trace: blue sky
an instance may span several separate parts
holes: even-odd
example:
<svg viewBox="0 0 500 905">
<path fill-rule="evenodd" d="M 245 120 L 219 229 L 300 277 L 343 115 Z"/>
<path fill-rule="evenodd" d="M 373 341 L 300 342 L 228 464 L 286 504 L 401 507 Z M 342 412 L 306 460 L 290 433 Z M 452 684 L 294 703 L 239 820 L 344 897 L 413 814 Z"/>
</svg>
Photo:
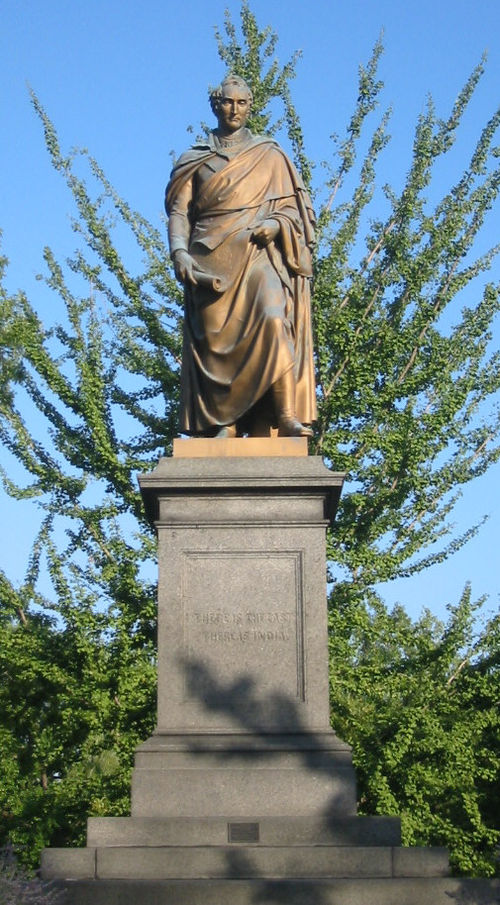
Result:
<svg viewBox="0 0 500 905">
<path fill-rule="evenodd" d="M 171 166 L 171 151 L 177 154 L 191 142 L 185 127 L 210 119 L 206 90 L 219 80 L 224 71 L 216 52 L 214 26 L 222 26 L 225 6 L 237 21 L 240 3 L 140 0 L 3 0 L 0 42 L 1 99 L 0 188 L 3 249 L 10 261 L 9 288 L 23 287 L 34 300 L 41 287 L 34 277 L 42 267 L 42 248 L 49 243 L 59 257 L 71 253 L 77 241 L 70 228 L 71 201 L 59 176 L 52 171 L 45 151 L 41 127 L 30 106 L 26 83 L 31 85 L 57 127 L 63 149 L 85 145 L 97 159 L 112 182 L 129 203 L 158 225 L 161 221 L 164 186 Z M 393 106 L 391 146 L 384 159 L 381 177 L 399 185 L 409 165 L 414 124 L 431 92 L 440 115 L 447 115 L 462 84 L 485 50 L 489 55 L 487 70 L 466 118 L 455 154 L 457 168 L 472 148 L 472 140 L 499 103 L 500 69 L 500 0 L 348 0 L 314 0 L 308 3 L 256 0 L 250 5 L 261 25 L 270 23 L 280 36 L 278 55 L 283 64 L 296 49 L 303 51 L 294 86 L 294 100 L 302 118 L 309 156 L 321 161 L 331 155 L 330 133 L 342 132 L 357 97 L 357 67 L 367 60 L 374 43 L 383 29 L 385 50 L 379 74 L 385 83 L 384 104 Z M 474 596 L 489 592 L 491 608 L 498 606 L 497 552 L 500 522 L 497 505 L 500 471 L 499 467 L 467 489 L 455 515 L 459 528 L 489 513 L 490 521 L 475 540 L 449 562 L 412 579 L 384 586 L 383 595 L 388 602 L 401 601 L 414 617 L 424 605 L 442 616 L 444 603 L 456 602 L 467 579 L 472 581 Z M 5 514 L 0 541 L 9 575 L 21 577 L 29 544 L 27 505 L 2 501 Z M 499 234 L 491 217 L 481 240 L 484 247 L 495 242 Z M 500 277 L 500 264 L 495 264 L 493 276 Z"/>
</svg>

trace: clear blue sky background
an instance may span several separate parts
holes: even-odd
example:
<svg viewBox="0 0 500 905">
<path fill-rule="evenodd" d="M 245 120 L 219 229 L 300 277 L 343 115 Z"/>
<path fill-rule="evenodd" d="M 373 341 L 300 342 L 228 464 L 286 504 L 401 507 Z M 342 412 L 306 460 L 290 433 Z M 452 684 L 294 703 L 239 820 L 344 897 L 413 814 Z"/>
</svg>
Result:
<svg viewBox="0 0 500 905">
<path fill-rule="evenodd" d="M 205 90 L 223 75 L 213 35 L 214 25 L 222 26 L 225 6 L 238 20 L 239 2 L 152 0 L 3 0 L 0 32 L 1 114 L 0 171 L 0 225 L 4 232 L 3 248 L 11 262 L 8 280 L 10 288 L 23 287 L 34 300 L 42 289 L 34 276 L 42 267 L 42 247 L 48 243 L 61 258 L 72 251 L 77 241 L 68 225 L 72 202 L 60 178 L 50 167 L 39 122 L 31 109 L 26 85 L 29 81 L 57 127 L 64 151 L 74 145 L 88 147 L 120 193 L 155 224 L 161 223 L 163 190 L 171 165 L 170 152 L 180 153 L 191 141 L 185 127 L 210 119 Z M 455 158 L 456 166 L 465 165 L 474 137 L 500 101 L 500 0 L 313 0 L 309 3 L 254 0 L 251 6 L 261 25 L 270 23 L 280 36 L 278 55 L 284 63 L 296 48 L 303 52 L 294 87 L 294 99 L 302 119 L 310 157 L 320 160 L 330 157 L 330 133 L 342 133 L 357 97 L 357 64 L 366 61 L 382 28 L 386 51 L 379 71 L 385 83 L 384 102 L 393 105 L 392 143 L 382 166 L 382 179 L 399 186 L 409 165 L 414 125 L 430 91 L 440 115 L 447 115 L 462 84 L 485 50 L 489 53 L 488 69 L 466 118 Z M 443 616 L 445 603 L 456 602 L 466 581 L 471 580 L 475 597 L 488 592 L 492 610 L 498 606 L 499 486 L 499 467 L 467 489 L 455 517 L 460 529 L 488 512 L 492 518 L 477 538 L 453 559 L 414 578 L 385 585 L 382 593 L 388 602 L 401 601 L 413 617 L 425 606 Z M 21 577 L 29 545 L 29 505 L 2 500 L 1 558 L 9 575 Z M 498 227 L 492 217 L 485 229 L 481 248 L 498 240 Z M 444 191 L 457 170 L 442 173 Z M 500 269 L 496 263 L 493 273 L 498 280 Z"/>
</svg>

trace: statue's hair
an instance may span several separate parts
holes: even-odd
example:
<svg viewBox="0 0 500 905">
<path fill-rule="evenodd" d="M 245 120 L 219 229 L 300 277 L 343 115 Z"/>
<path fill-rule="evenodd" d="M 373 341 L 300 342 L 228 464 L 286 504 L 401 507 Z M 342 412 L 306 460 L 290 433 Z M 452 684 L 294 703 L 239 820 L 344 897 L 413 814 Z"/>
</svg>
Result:
<svg viewBox="0 0 500 905">
<path fill-rule="evenodd" d="M 224 94 L 224 87 L 228 85 L 235 85 L 239 88 L 244 90 L 250 99 L 251 104 L 253 100 L 253 94 L 247 82 L 240 76 L 233 74 L 228 74 L 218 86 L 210 92 L 209 96 L 211 108 L 214 114 L 217 115 L 218 105 Z"/>
</svg>

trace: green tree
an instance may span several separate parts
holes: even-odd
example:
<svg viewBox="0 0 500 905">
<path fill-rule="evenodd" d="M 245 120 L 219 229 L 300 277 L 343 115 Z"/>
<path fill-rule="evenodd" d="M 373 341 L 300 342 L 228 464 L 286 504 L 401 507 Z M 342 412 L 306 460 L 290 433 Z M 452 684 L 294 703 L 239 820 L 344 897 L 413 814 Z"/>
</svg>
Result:
<svg viewBox="0 0 500 905">
<path fill-rule="evenodd" d="M 320 216 L 313 291 L 320 415 L 312 448 L 349 477 L 328 551 L 334 580 L 330 601 L 332 625 L 332 705 L 337 727 L 354 745 L 363 784 L 365 809 L 403 810 L 416 798 L 388 767 L 395 706 L 383 708 L 376 732 L 371 723 L 377 694 L 384 695 L 385 674 L 380 664 L 386 654 L 396 675 L 394 699 L 421 715 L 425 698 L 432 714 L 426 738 L 441 734 L 441 696 L 430 691 L 452 677 L 461 644 L 446 648 L 447 631 L 389 613 L 372 591 L 375 584 L 420 570 L 452 553 L 478 529 L 476 525 L 457 538 L 446 522 L 462 486 L 484 472 L 498 457 L 498 420 L 491 405 L 500 384 L 500 358 L 489 352 L 492 325 L 499 309 L 498 286 L 483 279 L 498 249 L 475 257 L 474 243 L 486 215 L 497 200 L 500 173 L 494 146 L 500 111 L 486 124 L 452 187 L 433 205 L 426 198 L 435 165 L 448 153 L 485 65 L 481 62 L 466 83 L 447 119 L 439 119 L 431 103 L 417 124 L 411 165 L 401 191 L 376 190 L 376 162 L 387 144 L 389 113 L 375 114 L 383 87 L 377 74 L 381 43 L 359 73 L 358 101 L 343 138 L 335 139 L 326 185 L 317 184 L 289 87 L 295 71 L 295 57 L 282 67 L 274 60 L 276 37 L 270 29 L 260 29 L 247 3 L 242 3 L 240 32 L 228 16 L 217 38 L 219 55 L 230 69 L 250 80 L 255 96 L 253 129 L 282 132 L 313 195 Z M 95 160 L 85 152 L 62 153 L 53 124 L 33 94 L 52 164 L 67 183 L 76 211 L 72 224 L 79 243 L 72 258 L 61 264 L 46 247 L 44 280 L 58 302 L 55 323 L 46 324 L 24 292 L 1 294 L 0 437 L 9 455 L 21 465 L 27 480 L 15 483 L 4 468 L 3 485 L 13 498 L 34 500 L 44 515 L 21 587 L 2 576 L 0 667 L 11 691 L 2 690 L 0 729 L 4 769 L 0 797 L 3 837 L 29 846 L 34 858 L 41 845 L 81 842 L 86 815 L 125 812 L 133 747 L 149 733 L 154 717 L 154 541 L 137 494 L 136 477 L 169 449 L 176 430 L 181 332 L 180 293 L 171 273 L 163 233 L 122 201 Z M 455 808 L 439 825 L 430 818 L 447 789 L 435 783 L 435 805 L 419 808 L 420 829 L 405 818 L 406 839 L 446 842 L 461 870 L 491 871 L 495 833 L 491 813 L 481 810 L 496 777 L 477 769 L 478 855 L 459 847 L 457 840 L 474 807 Z M 480 674 L 491 689 L 499 678 L 493 652 L 498 633 L 462 642 L 479 646 L 477 655 L 451 684 L 453 706 L 473 709 L 480 696 Z M 476 757 L 492 757 L 499 738 L 493 719 Z M 408 656 L 423 695 L 411 697 L 403 682 Z M 365 702 L 366 686 L 356 680 L 357 657 L 373 683 L 372 710 Z M 459 311 L 460 293 L 471 284 L 476 286 L 476 304 Z M 368 644 L 374 632 L 378 640 L 372 654 L 358 654 L 355 642 Z M 434 669 L 412 649 L 426 646 L 435 653 Z M 391 795 L 375 795 L 376 776 L 384 774 Z M 128 264 L 132 241 L 143 262 L 133 270 Z M 276 123 L 271 112 L 282 102 L 282 119 Z M 338 649 L 343 643 L 356 649 L 342 658 Z M 445 749 L 451 769 L 454 746 Z M 453 311 L 448 330 L 442 316 Z"/>
<path fill-rule="evenodd" d="M 376 596 L 372 596 L 371 606 L 360 607 L 354 597 L 346 594 L 330 612 L 331 694 L 333 721 L 338 733 L 352 744 L 357 771 L 361 813 L 401 815 L 403 844 L 442 845 L 450 847 L 452 867 L 459 873 L 492 874 L 498 864 L 497 851 L 499 836 L 497 805 L 500 788 L 500 717 L 498 711 L 500 660 L 500 616 L 492 617 L 479 629 L 475 620 L 482 601 L 473 604 L 468 587 L 457 606 L 449 608 L 448 624 L 442 625 L 427 610 L 415 624 L 399 606 L 389 613 Z"/>
</svg>

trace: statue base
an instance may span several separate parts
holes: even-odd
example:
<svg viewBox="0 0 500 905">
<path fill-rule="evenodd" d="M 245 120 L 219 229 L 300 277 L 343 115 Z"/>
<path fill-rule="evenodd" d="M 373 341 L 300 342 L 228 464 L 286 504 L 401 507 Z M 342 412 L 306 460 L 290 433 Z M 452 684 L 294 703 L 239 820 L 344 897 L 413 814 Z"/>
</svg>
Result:
<svg viewBox="0 0 500 905">
<path fill-rule="evenodd" d="M 42 856 L 42 876 L 62 882 L 70 905 L 249 905 L 284 902 L 300 905 L 446 905 L 466 888 L 468 905 L 486 903 L 484 882 L 449 880 L 446 850 L 401 847 L 399 819 L 356 816 L 356 788 L 350 748 L 333 734 L 329 722 L 325 531 L 335 514 L 344 476 L 329 471 L 318 457 L 307 457 L 307 442 L 300 438 L 177 441 L 173 458 L 161 460 L 156 470 L 140 479 L 145 507 L 158 532 L 158 724 L 154 735 L 137 749 L 132 784 L 131 817 L 89 819 L 87 849 L 47 849 Z M 220 455 L 208 456 L 214 443 Z"/>
</svg>

